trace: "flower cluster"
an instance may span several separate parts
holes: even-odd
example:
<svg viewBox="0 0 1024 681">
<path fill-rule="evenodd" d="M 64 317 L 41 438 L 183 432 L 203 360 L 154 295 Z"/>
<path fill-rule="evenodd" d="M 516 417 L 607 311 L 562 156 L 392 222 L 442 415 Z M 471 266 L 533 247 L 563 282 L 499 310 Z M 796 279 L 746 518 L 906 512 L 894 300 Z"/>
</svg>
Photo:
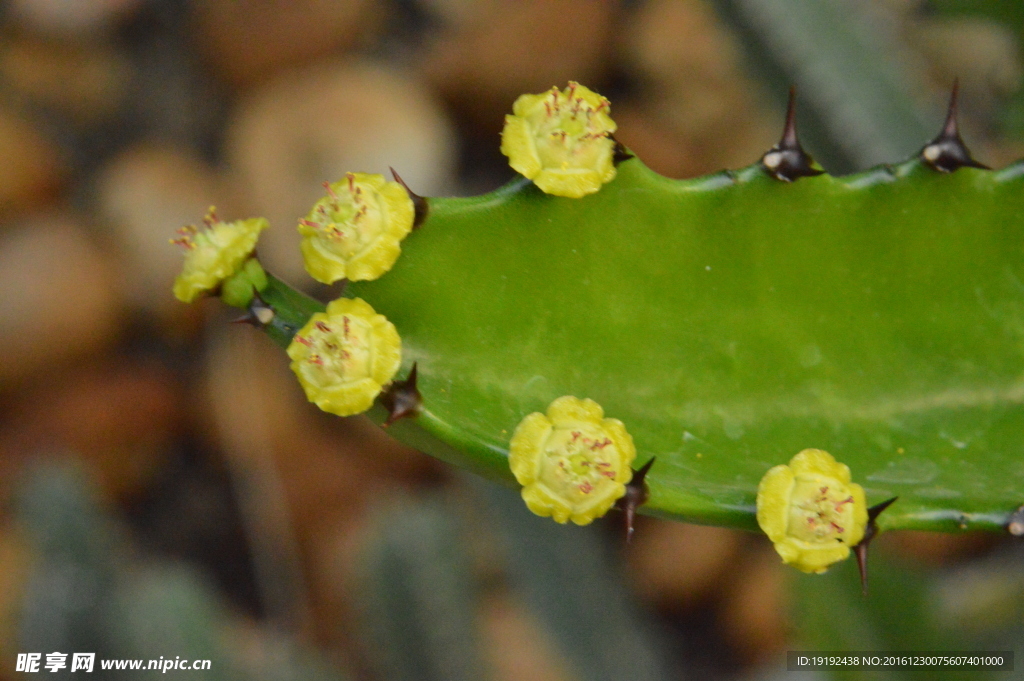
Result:
<svg viewBox="0 0 1024 681">
<path fill-rule="evenodd" d="M 523 487 L 522 496 L 530 510 L 539 516 L 550 516 L 560 524 L 570 520 L 579 525 L 584 525 L 605 514 L 623 494 L 632 474 L 630 466 L 636 455 L 634 443 L 621 421 L 605 417 L 602 409 L 594 400 L 563 396 L 553 401 L 545 414 L 531 413 L 520 422 L 511 439 L 509 459 L 512 472 Z"/>
<path fill-rule="evenodd" d="M 501 152 L 508 156 L 511 167 L 535 183 L 544 192 L 564 197 L 577 198 L 593 193 L 615 177 L 614 153 L 615 143 L 611 136 L 617 124 L 609 117 L 609 100 L 577 83 L 571 82 L 563 91 L 553 88 L 546 93 L 521 95 L 513 105 L 513 115 L 507 115 L 502 135 Z"/>
</svg>

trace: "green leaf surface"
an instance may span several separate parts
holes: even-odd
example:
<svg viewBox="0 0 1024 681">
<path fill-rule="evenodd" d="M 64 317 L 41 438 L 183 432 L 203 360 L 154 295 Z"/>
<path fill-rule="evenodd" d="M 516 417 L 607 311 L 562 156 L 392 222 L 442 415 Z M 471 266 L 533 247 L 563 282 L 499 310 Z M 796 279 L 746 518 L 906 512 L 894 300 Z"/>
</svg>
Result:
<svg viewBox="0 0 1024 681">
<path fill-rule="evenodd" d="M 417 361 L 425 409 L 418 419 L 393 425 L 392 434 L 430 453 L 499 480 L 513 482 L 506 462 L 508 441 L 520 419 L 565 394 L 592 398 L 626 425 L 638 446 L 638 465 L 655 455 L 647 512 L 698 522 L 753 528 L 757 484 L 766 470 L 810 446 L 827 450 L 849 466 L 873 503 L 897 495 L 901 498 L 879 519 L 881 528 L 999 528 L 1024 498 L 1024 162 L 998 171 L 967 169 L 940 174 L 914 160 L 845 177 L 823 175 L 785 184 L 767 176 L 760 165 L 686 181 L 664 179 L 634 159 L 621 164 L 617 179 L 583 200 L 547 196 L 523 179 L 482 197 L 431 199 L 428 221 L 403 242 L 403 254 L 387 276 L 350 287 L 394 323 L 402 336 L 404 371 Z M 265 296 L 280 296 L 280 282 L 273 280 Z"/>
</svg>

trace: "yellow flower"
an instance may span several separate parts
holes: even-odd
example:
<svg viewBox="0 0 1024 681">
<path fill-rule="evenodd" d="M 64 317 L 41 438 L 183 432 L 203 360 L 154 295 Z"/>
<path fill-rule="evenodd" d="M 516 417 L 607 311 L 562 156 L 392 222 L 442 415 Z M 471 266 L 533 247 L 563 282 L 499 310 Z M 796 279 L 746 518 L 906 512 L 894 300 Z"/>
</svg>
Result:
<svg viewBox="0 0 1024 681">
<path fill-rule="evenodd" d="M 391 381 L 401 363 L 401 342 L 395 327 L 363 300 L 342 298 L 329 303 L 325 313 L 315 313 L 303 328 L 297 332 L 287 350 L 292 368 L 310 401 L 325 411 L 344 417 L 368 410 L 385 384 Z"/>
<path fill-rule="evenodd" d="M 179 237 L 171 242 L 184 246 L 187 250 L 182 271 L 175 280 L 173 293 L 181 302 L 190 303 L 201 294 L 215 289 L 230 277 L 243 270 L 255 248 L 259 233 L 270 225 L 265 218 L 253 218 L 226 223 L 217 220 L 212 206 L 204 219 L 204 228 L 189 226 L 178 229 Z M 246 268 L 257 280 L 252 284 L 261 289 L 258 277 L 263 273 L 257 264 Z M 251 287 L 246 290 L 251 299 Z M 266 286 L 264 274 L 261 285 Z"/>
<path fill-rule="evenodd" d="M 613 161 L 615 143 L 611 136 L 617 126 L 608 114 L 610 106 L 608 100 L 578 83 L 571 82 L 563 92 L 554 87 L 546 93 L 520 96 L 513 105 L 514 115 L 506 115 L 501 150 L 509 159 L 511 167 L 535 183 L 543 192 L 576 199 L 597 191 L 615 177 L 616 171 Z"/>
<path fill-rule="evenodd" d="M 775 466 L 767 472 L 760 482 L 757 497 L 757 522 L 771 540 L 783 561 L 805 572 L 822 573 L 830 564 L 847 558 L 851 549 L 863 538 L 868 519 L 865 495 L 862 486 L 851 482 L 849 467 L 837 462 L 828 452 L 815 449 L 806 449 L 795 455 L 788 465 Z"/>
<path fill-rule="evenodd" d="M 545 415 L 537 412 L 528 415 L 518 425 L 511 439 L 509 461 L 512 472 L 523 487 L 522 496 L 531 512 L 541 516 L 552 516 L 559 524 L 570 520 L 579 525 L 584 525 L 605 514 L 623 494 L 632 474 L 630 466 L 636 455 L 634 442 L 621 421 L 603 417 L 603 409 L 594 400 L 563 396 L 552 402 Z"/>
<path fill-rule="evenodd" d="M 307 272 L 318 281 L 329 284 L 344 278 L 355 281 L 376 279 L 391 268 L 401 252 L 399 242 L 412 230 L 415 213 L 413 201 L 403 186 L 396 182 L 388 182 L 381 174 L 347 173 L 344 179 L 326 186 L 328 194 L 314 205 L 308 216 L 299 222 L 298 230 L 302 236 L 301 247 Z"/>
</svg>

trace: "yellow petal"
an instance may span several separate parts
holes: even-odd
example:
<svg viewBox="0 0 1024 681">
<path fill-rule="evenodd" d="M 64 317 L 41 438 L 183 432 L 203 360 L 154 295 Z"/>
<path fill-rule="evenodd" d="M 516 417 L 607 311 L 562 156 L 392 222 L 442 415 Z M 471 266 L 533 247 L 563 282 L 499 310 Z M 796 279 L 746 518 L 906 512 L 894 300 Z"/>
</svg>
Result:
<svg viewBox="0 0 1024 681">
<path fill-rule="evenodd" d="M 540 459 L 543 454 L 542 445 L 546 440 L 552 428 L 552 423 L 545 415 L 538 412 L 534 412 L 525 417 L 516 428 L 510 441 L 509 458 L 510 468 L 520 485 L 527 486 L 534 482 L 540 465 Z"/>
<path fill-rule="evenodd" d="M 773 542 L 781 541 L 786 535 L 789 513 L 789 501 L 794 478 L 791 468 L 785 465 L 778 465 L 769 470 L 764 476 L 760 483 L 757 496 L 757 520 L 760 527 Z"/>
</svg>

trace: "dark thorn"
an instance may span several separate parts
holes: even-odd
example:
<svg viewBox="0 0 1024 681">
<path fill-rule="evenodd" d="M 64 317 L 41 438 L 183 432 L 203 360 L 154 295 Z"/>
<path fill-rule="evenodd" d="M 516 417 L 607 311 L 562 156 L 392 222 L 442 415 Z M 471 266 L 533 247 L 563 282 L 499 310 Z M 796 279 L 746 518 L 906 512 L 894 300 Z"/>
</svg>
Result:
<svg viewBox="0 0 1024 681">
<path fill-rule="evenodd" d="M 414 363 L 406 380 L 393 382 L 381 397 L 382 404 L 389 410 L 389 416 L 381 426 L 386 428 L 399 419 L 418 416 L 422 408 L 422 396 L 417 387 L 417 364 Z"/>
<path fill-rule="evenodd" d="M 893 497 L 868 509 L 868 522 L 863 538 L 853 549 L 857 560 L 863 595 L 866 596 L 868 592 L 867 559 L 867 554 L 869 545 L 878 532 L 876 521 L 879 515 L 898 499 L 898 497 Z"/>
<path fill-rule="evenodd" d="M 1010 534 L 1014 536 L 1020 536 L 1024 535 L 1024 504 L 1013 513 L 1010 516 L 1009 521 L 1007 525 L 1007 529 Z"/>
<path fill-rule="evenodd" d="M 634 531 L 634 522 L 637 510 L 641 506 L 648 500 L 649 492 L 645 479 L 648 472 L 655 461 L 656 457 L 652 457 L 638 470 L 634 469 L 632 479 L 626 486 L 626 493 L 616 502 L 615 507 L 624 512 L 627 530 L 626 541 L 630 544 Z"/>
<path fill-rule="evenodd" d="M 898 499 L 898 496 L 897 496 L 875 505 L 868 509 L 868 516 L 869 524 L 874 524 L 879 515 Z M 875 531 L 877 531 L 877 527 L 875 527 Z"/>
<path fill-rule="evenodd" d="M 231 322 L 237 324 L 243 323 L 251 325 L 258 329 L 263 329 L 273 321 L 275 314 L 274 309 L 262 299 L 258 292 L 254 290 L 252 299 L 249 304 L 245 315 L 236 319 Z"/>
<path fill-rule="evenodd" d="M 857 562 L 862 588 L 862 595 L 867 597 L 868 591 L 867 558 L 868 542 L 862 541 L 853 548 Z M 867 532 L 864 537 L 867 539 Z"/>
<path fill-rule="evenodd" d="M 953 172 L 962 167 L 969 167 L 983 169 L 989 169 L 989 167 L 976 161 L 963 141 L 958 130 L 958 79 L 954 81 L 946 118 L 942 131 L 930 142 L 921 149 L 920 156 L 924 162 L 936 171 L 947 173 Z"/>
<path fill-rule="evenodd" d="M 414 204 L 414 216 L 413 229 L 419 228 L 426 219 L 428 212 L 428 204 L 427 199 L 413 192 L 393 168 L 388 166 L 395 180 L 404 188 Z"/>
<path fill-rule="evenodd" d="M 629 152 L 626 147 L 613 136 L 609 135 L 609 137 L 614 142 L 613 155 L 613 165 L 616 167 L 625 161 L 635 158 L 635 155 Z"/>
<path fill-rule="evenodd" d="M 781 181 L 792 182 L 802 177 L 809 177 L 821 175 L 824 171 L 814 167 L 814 160 L 802 147 L 797 136 L 795 124 L 795 86 L 790 86 L 788 106 L 783 135 L 778 144 L 773 147 L 762 157 L 761 162 L 763 166 L 772 176 Z"/>
</svg>

